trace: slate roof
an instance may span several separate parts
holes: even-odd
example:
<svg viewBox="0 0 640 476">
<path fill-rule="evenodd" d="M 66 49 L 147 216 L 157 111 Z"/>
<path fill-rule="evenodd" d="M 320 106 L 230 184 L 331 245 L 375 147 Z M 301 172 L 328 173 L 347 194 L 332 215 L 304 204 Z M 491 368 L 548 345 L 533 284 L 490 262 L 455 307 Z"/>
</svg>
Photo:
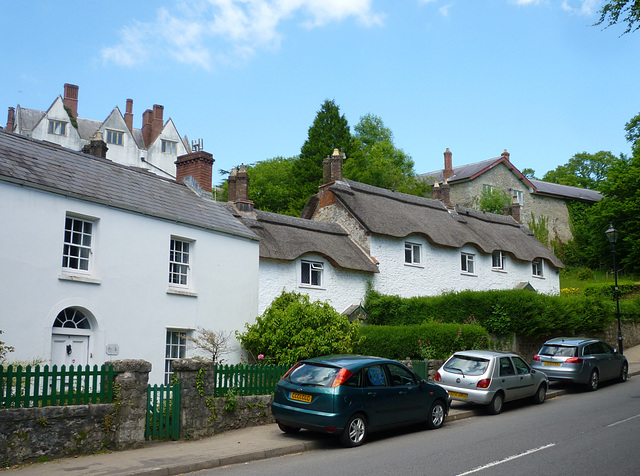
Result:
<svg viewBox="0 0 640 476">
<path fill-rule="evenodd" d="M 459 182 L 471 180 L 475 178 L 496 165 L 503 163 L 515 173 L 525 185 L 531 187 L 534 193 L 554 196 L 563 199 L 572 199 L 596 203 L 602 199 L 602 195 L 600 192 L 583 188 L 557 184 L 533 179 L 528 179 L 522 175 L 520 171 L 504 157 L 498 157 L 470 164 L 453 167 L 453 171 L 454 175 L 448 179 L 448 183 L 452 184 Z M 443 181 L 443 169 L 419 175 L 424 178 L 431 177 L 439 182 Z"/>
<path fill-rule="evenodd" d="M 254 218 L 240 215 L 230 203 L 228 208 L 248 227 L 261 238 L 260 245 L 260 258 L 292 261 L 307 253 L 317 254 L 326 258 L 333 266 L 344 269 L 374 273 L 378 273 L 378 267 L 350 238 L 347 232 L 339 224 L 321 222 L 256 210 Z"/>
<path fill-rule="evenodd" d="M 111 161 L 63 148 L 59 145 L 32 139 L 0 130 L 0 181 L 9 182 L 115 208 L 171 221 L 204 229 L 256 240 L 257 236 L 236 220 L 221 203 L 197 194 L 187 186 L 168 179 L 164 179 L 154 174 L 118 164 Z"/>
<path fill-rule="evenodd" d="M 512 217 L 487 213 L 456 206 L 455 213 L 450 213 L 441 201 L 396 192 L 348 180 L 341 182 L 336 182 L 329 188 L 365 228 L 372 233 L 397 238 L 404 238 L 412 234 L 423 235 L 431 244 L 452 248 L 459 248 L 465 245 L 471 245 L 483 253 L 489 254 L 495 251 L 502 251 L 522 261 L 531 261 L 536 258 L 541 258 L 557 267 L 563 267 L 562 262 L 536 238 L 530 230 L 517 223 Z"/>
</svg>

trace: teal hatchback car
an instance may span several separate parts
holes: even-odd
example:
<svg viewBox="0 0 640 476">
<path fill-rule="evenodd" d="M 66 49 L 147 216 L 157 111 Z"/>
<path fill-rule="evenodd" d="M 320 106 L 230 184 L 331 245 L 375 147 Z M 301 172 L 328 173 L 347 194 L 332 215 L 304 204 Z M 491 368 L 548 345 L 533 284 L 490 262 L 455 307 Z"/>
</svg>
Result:
<svg viewBox="0 0 640 476">
<path fill-rule="evenodd" d="M 293 366 L 277 384 L 272 405 L 272 412 L 281 430 L 286 433 L 295 433 L 302 428 L 337 435 L 344 446 L 353 447 L 361 445 L 369 432 L 423 422 L 429 429 L 436 429 L 441 427 L 449 410 L 450 398 L 447 391 L 438 385 L 426 381 L 400 362 L 383 358 L 352 355 L 332 355 L 302 361 Z"/>
</svg>

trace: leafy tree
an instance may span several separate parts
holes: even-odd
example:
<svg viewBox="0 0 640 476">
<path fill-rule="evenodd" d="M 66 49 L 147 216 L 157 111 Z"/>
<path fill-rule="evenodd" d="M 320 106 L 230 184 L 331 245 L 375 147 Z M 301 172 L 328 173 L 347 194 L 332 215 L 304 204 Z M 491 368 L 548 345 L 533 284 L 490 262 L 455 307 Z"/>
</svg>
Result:
<svg viewBox="0 0 640 476">
<path fill-rule="evenodd" d="M 250 182 L 249 189 L 249 198 L 258 209 L 282 214 L 299 215 L 299 210 L 292 209 L 292 204 L 297 197 L 293 174 L 293 169 L 296 158 L 275 157 L 249 166 L 247 170 Z"/>
<path fill-rule="evenodd" d="M 430 188 L 426 182 L 417 178 L 414 172 L 414 162 L 403 150 L 396 147 L 393 142 L 393 134 L 389 128 L 385 126 L 381 118 L 372 114 L 365 114 L 354 128 L 353 143 L 353 153 L 344 164 L 344 176 L 352 180 L 383 188 L 395 190 L 416 195 L 429 196 Z"/>
<path fill-rule="evenodd" d="M 293 292 L 282 292 L 257 320 L 255 324 L 247 324 L 245 333 L 236 333 L 244 348 L 254 356 L 263 355 L 265 361 L 291 365 L 302 359 L 337 353 L 351 353 L 354 345 L 358 342 L 358 323 L 349 321 L 347 317 L 339 313 L 327 303 L 318 301 L 310 302 L 309 296 Z"/>
<path fill-rule="evenodd" d="M 522 170 L 522 173 L 526 178 L 531 179 L 536 179 L 535 172 L 535 170 L 530 168 L 526 168 Z"/>
<path fill-rule="evenodd" d="M 493 187 L 486 187 L 479 196 L 475 197 L 472 203 L 472 207 L 488 213 L 502 214 L 505 207 L 509 207 L 511 203 L 511 197 L 509 193 L 501 189 Z"/>
<path fill-rule="evenodd" d="M 611 0 L 607 3 L 606 3 L 600 11 L 600 18 L 596 25 L 606 23 L 606 28 L 622 21 L 627 23 L 627 27 L 623 34 L 625 34 L 633 30 L 634 31 L 640 28 L 640 0 Z"/>
<path fill-rule="evenodd" d="M 595 154 L 591 154 L 584 152 L 575 154 L 566 164 L 559 166 L 555 169 L 546 173 L 543 177 L 543 181 L 585 188 L 593 190 L 598 190 L 601 183 L 606 177 L 609 167 L 618 160 L 611 152 L 601 151 Z"/>
<path fill-rule="evenodd" d="M 335 147 L 345 153 L 347 157 L 351 156 L 353 149 L 353 141 L 347 119 L 342 115 L 334 100 L 325 100 L 308 131 L 308 137 L 302 146 L 300 155 L 294 163 L 292 170 L 295 186 L 296 197 L 294 198 L 290 208 L 299 214 L 308 198 L 317 192 L 317 187 L 321 184 L 323 176 L 323 160 L 332 153 Z"/>
</svg>

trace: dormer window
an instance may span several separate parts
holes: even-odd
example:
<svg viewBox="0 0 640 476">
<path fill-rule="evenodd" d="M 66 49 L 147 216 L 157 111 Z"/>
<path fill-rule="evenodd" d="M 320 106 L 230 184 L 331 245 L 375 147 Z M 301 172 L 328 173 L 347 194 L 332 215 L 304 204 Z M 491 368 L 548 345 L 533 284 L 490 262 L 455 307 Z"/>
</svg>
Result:
<svg viewBox="0 0 640 476">
<path fill-rule="evenodd" d="M 322 287 L 323 263 L 319 262 L 305 261 L 301 261 L 301 283 L 302 285 Z"/>
<path fill-rule="evenodd" d="M 106 142 L 110 144 L 118 145 L 122 145 L 123 143 L 123 132 L 111 130 L 107 130 L 106 133 Z"/>
<path fill-rule="evenodd" d="M 162 140 L 162 152 L 165 153 L 169 153 L 175 155 L 177 152 L 177 143 L 172 141 L 164 140 Z"/>
<path fill-rule="evenodd" d="M 51 134 L 57 135 L 66 136 L 67 123 L 62 121 L 53 120 L 49 120 L 49 124 L 48 133 Z"/>
<path fill-rule="evenodd" d="M 502 252 L 503 251 L 494 251 L 492 254 L 492 269 L 497 270 L 503 270 L 504 268 L 504 256 Z"/>
</svg>

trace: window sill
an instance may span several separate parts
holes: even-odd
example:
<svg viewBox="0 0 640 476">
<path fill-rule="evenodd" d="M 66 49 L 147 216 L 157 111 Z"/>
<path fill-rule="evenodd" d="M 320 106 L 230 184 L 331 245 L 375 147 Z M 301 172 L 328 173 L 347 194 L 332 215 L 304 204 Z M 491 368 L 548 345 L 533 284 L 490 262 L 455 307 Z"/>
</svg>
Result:
<svg viewBox="0 0 640 476">
<path fill-rule="evenodd" d="M 464 272 L 459 273 L 463 276 L 474 277 L 479 277 L 476 274 Z"/>
<path fill-rule="evenodd" d="M 547 279 L 543 276 L 540 276 L 532 275 L 532 278 L 537 279 L 544 280 Z"/>
<path fill-rule="evenodd" d="M 312 289 L 322 290 L 326 290 L 327 289 L 321 286 L 317 286 L 305 284 L 299 284 L 300 289 L 301 288 Z"/>
<path fill-rule="evenodd" d="M 424 265 L 423 265 L 419 263 L 409 263 L 405 262 L 404 265 L 408 267 L 419 268 L 424 268 Z"/>
<path fill-rule="evenodd" d="M 184 289 L 169 288 L 167 291 L 167 294 L 179 295 L 183 296 L 192 297 L 198 297 L 197 293 Z"/>
<path fill-rule="evenodd" d="M 507 274 L 507 271 L 503 269 L 496 268 L 492 268 L 492 270 L 490 271 L 504 274 Z"/>
<path fill-rule="evenodd" d="M 62 280 L 76 282 L 80 282 L 90 284 L 101 284 L 101 280 L 92 276 L 88 275 L 74 274 L 63 272 L 58 276 L 58 280 Z"/>
</svg>

